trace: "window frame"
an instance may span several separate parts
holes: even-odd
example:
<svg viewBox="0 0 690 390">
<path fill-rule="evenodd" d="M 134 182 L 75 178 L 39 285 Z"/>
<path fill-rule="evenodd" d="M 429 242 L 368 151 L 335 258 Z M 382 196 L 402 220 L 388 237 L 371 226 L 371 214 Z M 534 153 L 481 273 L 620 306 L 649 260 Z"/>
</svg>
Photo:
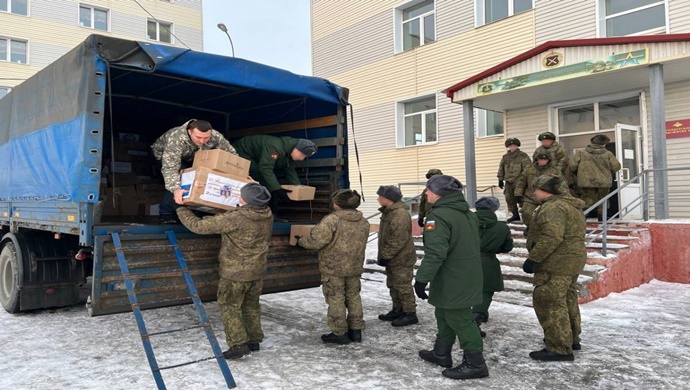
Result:
<svg viewBox="0 0 690 390">
<path fill-rule="evenodd" d="M 478 139 L 482 139 L 498 137 L 504 137 L 506 130 L 506 117 L 505 112 L 499 111 L 488 110 L 476 107 L 474 108 L 475 126 L 475 137 Z M 487 134 L 488 114 L 490 112 L 498 112 L 502 114 L 502 122 L 503 129 L 502 133 L 489 135 Z"/>
<path fill-rule="evenodd" d="M 536 0 L 532 0 L 532 6 L 530 9 L 518 12 L 517 14 L 514 11 L 514 4 L 515 0 L 508 0 L 508 16 L 504 18 L 493 20 L 495 21 L 486 22 L 486 14 L 484 4 L 484 0 L 475 0 L 474 4 L 475 6 L 475 28 L 490 24 L 504 20 L 508 19 L 512 16 L 520 14 L 524 12 L 533 11 L 536 6 Z"/>
<path fill-rule="evenodd" d="M 438 93 L 429 93 L 396 101 L 396 119 L 395 123 L 396 139 L 396 148 L 411 148 L 431 145 L 435 145 L 439 143 L 439 130 Z M 405 118 L 414 115 L 422 115 L 422 119 L 424 119 L 424 115 L 432 112 L 435 113 L 436 119 L 436 141 L 428 142 L 426 140 L 426 121 L 422 120 L 422 140 L 421 144 L 405 145 Z M 426 100 L 433 97 L 435 108 L 417 112 L 410 114 L 405 114 L 405 104 Z"/>
<path fill-rule="evenodd" d="M 661 33 L 670 34 L 669 0 L 659 0 L 653 4 L 643 6 L 608 16 L 606 14 L 606 0 L 596 0 L 596 14 L 597 16 L 596 31 L 598 38 L 605 37 L 609 37 L 607 34 L 606 24 L 607 20 L 646 9 L 656 7 L 663 4 L 665 13 L 665 26 L 647 30 L 641 31 L 631 34 L 625 36 L 647 35 Z"/>
<path fill-rule="evenodd" d="M 145 33 L 147 40 L 161 43 L 175 45 L 174 27 L 174 23 L 163 20 L 159 20 L 147 18 L 147 22 L 145 27 Z M 170 25 L 170 42 L 161 41 L 160 39 L 161 23 L 168 24 Z M 156 23 L 156 35 L 157 39 L 151 39 L 148 34 L 148 23 L 151 22 Z"/>
<path fill-rule="evenodd" d="M 421 15 L 415 17 L 411 19 L 403 20 L 403 13 L 406 10 L 428 0 L 408 0 L 399 5 L 394 8 L 393 16 L 394 36 L 394 54 L 403 52 L 407 52 L 432 43 L 438 41 L 437 20 L 437 5 L 436 0 L 432 0 L 433 4 L 433 10 Z M 404 48 L 404 38 L 403 23 L 420 18 L 420 32 L 421 34 L 420 45 L 406 50 Z M 427 43 L 424 42 L 424 18 L 432 14 L 433 14 L 434 22 L 434 41 Z"/>
<path fill-rule="evenodd" d="M 29 41 L 28 39 L 14 38 L 6 36 L 0 36 L 0 40 L 3 40 L 7 41 L 7 55 L 4 59 L 0 58 L 0 62 L 5 63 L 9 63 L 19 65 L 29 65 L 30 61 L 30 55 Z M 26 44 L 26 48 L 25 52 L 26 62 L 23 63 L 19 62 L 15 62 L 11 61 L 11 45 L 12 41 L 22 42 Z"/>
<path fill-rule="evenodd" d="M 98 6 L 94 6 L 86 3 L 79 3 L 77 18 L 77 22 L 79 27 L 91 29 L 99 31 L 111 32 L 111 13 L 109 8 L 102 7 Z M 95 26 L 95 11 L 106 11 L 106 30 L 96 29 Z M 91 26 L 81 26 L 81 8 L 89 8 L 91 12 Z"/>
<path fill-rule="evenodd" d="M 30 15 L 30 5 L 31 1 L 27 0 L 27 11 L 26 15 L 13 12 L 12 11 L 12 0 L 7 0 L 8 2 L 8 11 L 0 10 L 0 13 L 4 13 L 9 14 L 27 17 L 31 16 Z"/>
</svg>

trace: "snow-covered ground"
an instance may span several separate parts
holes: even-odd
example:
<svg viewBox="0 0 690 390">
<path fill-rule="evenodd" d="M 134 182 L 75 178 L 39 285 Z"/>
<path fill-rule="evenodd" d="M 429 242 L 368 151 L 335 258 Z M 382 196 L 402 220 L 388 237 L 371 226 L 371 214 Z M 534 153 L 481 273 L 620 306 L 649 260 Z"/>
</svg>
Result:
<svg viewBox="0 0 690 390">
<path fill-rule="evenodd" d="M 491 308 L 490 321 L 482 327 L 489 334 L 485 340 L 485 353 L 491 377 L 462 383 L 441 376 L 442 368 L 423 361 L 417 356 L 418 349 L 431 347 L 435 336 L 434 308 L 424 301 L 418 301 L 419 324 L 400 329 L 378 320 L 377 315 L 390 309 L 388 293 L 380 275 L 364 274 L 362 297 L 367 325 L 363 343 L 343 346 L 323 345 L 319 336 L 328 332 L 325 318 L 326 306 L 319 288 L 262 296 L 263 324 L 266 337 L 260 351 L 239 361 L 230 361 L 229 365 L 240 389 L 430 389 L 434 388 L 509 389 L 690 389 L 690 337 L 686 334 L 690 328 L 690 285 L 654 282 L 580 306 L 583 318 L 582 351 L 577 352 L 573 363 L 544 363 L 531 360 L 527 353 L 543 347 L 541 330 L 532 308 L 497 302 Z M 91 318 L 82 306 L 12 315 L 0 309 L 0 389 L 155 389 L 132 313 Z M 193 330 L 153 339 L 153 345 L 161 365 L 173 364 L 212 354 L 202 331 Z M 225 383 L 214 360 L 162 372 L 169 389 L 222 389 Z M 146 311 L 145 317 L 150 332 L 184 326 L 195 321 L 196 313 L 190 305 Z M 222 347 L 226 347 L 217 305 L 214 301 L 205 306 Z M 454 358 L 457 364 L 461 356 L 456 343 Z"/>
</svg>

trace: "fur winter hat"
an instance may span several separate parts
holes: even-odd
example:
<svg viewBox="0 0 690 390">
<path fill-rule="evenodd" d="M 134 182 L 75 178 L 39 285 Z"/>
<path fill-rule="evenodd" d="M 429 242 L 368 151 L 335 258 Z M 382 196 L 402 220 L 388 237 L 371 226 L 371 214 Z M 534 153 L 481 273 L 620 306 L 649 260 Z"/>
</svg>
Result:
<svg viewBox="0 0 690 390">
<path fill-rule="evenodd" d="M 377 191 L 377 195 L 382 196 L 394 202 L 399 202 L 402 198 L 402 194 L 399 188 L 395 186 L 390 185 L 388 186 L 380 186 Z"/>
<path fill-rule="evenodd" d="M 543 175 L 534 180 L 533 186 L 535 189 L 539 189 L 554 195 L 559 195 L 564 194 L 568 192 L 568 188 L 564 178 L 560 176 L 548 174 L 549 175 Z"/>
<path fill-rule="evenodd" d="M 600 145 L 606 145 L 610 142 L 610 138 L 604 134 L 600 134 L 595 136 L 590 139 L 591 144 Z"/>
<path fill-rule="evenodd" d="M 298 144 L 297 142 L 296 149 L 297 149 L 308 157 L 310 157 L 317 153 L 318 148 L 312 141 L 305 139 L 299 139 Z"/>
<path fill-rule="evenodd" d="M 540 159 L 546 159 L 550 161 L 551 159 L 549 154 L 545 153 L 540 153 L 535 156 L 535 162 Z"/>
<path fill-rule="evenodd" d="M 510 146 L 511 145 L 515 145 L 519 147 L 521 146 L 521 143 L 519 139 L 517 138 L 508 138 L 505 142 L 505 146 L 506 148 Z"/>
<path fill-rule="evenodd" d="M 500 202 L 498 198 L 491 196 L 487 197 L 483 197 L 479 199 L 475 202 L 475 208 L 478 210 L 489 210 L 494 212 L 498 210 L 500 206 Z"/>
<path fill-rule="evenodd" d="M 426 174 L 426 178 L 429 179 L 434 176 L 437 175 L 441 175 L 443 174 L 441 170 L 437 169 L 430 169 Z"/>
<path fill-rule="evenodd" d="M 447 175 L 436 175 L 431 178 L 427 181 L 426 188 L 433 193 L 437 195 L 442 196 L 450 195 L 455 193 L 462 192 L 463 186 L 461 182 L 457 179 L 451 176 Z"/>
<path fill-rule="evenodd" d="M 242 198 L 248 205 L 262 207 L 268 204 L 271 198 L 270 192 L 266 188 L 255 182 L 251 182 L 244 185 L 240 190 L 240 194 Z"/>
<path fill-rule="evenodd" d="M 341 208 L 344 209 L 355 209 L 360 206 L 361 202 L 361 196 L 355 190 L 347 189 L 342 189 L 333 193 L 332 198 L 333 202 Z"/>
<path fill-rule="evenodd" d="M 556 135 L 551 132 L 543 132 L 538 136 L 538 140 L 541 141 L 545 139 L 556 140 Z"/>
</svg>

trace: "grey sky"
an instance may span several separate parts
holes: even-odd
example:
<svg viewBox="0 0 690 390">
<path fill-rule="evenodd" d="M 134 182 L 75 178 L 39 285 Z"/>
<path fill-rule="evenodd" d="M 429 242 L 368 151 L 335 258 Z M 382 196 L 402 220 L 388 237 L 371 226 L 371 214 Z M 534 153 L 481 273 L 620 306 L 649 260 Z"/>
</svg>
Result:
<svg viewBox="0 0 690 390">
<path fill-rule="evenodd" d="M 203 0 L 203 17 L 204 51 L 229 56 L 231 52 L 230 45 L 226 35 L 216 27 L 221 22 L 226 25 L 234 45 L 235 56 L 257 62 L 285 69 L 300 74 L 311 75 L 310 8 L 310 0 Z"/>
</svg>

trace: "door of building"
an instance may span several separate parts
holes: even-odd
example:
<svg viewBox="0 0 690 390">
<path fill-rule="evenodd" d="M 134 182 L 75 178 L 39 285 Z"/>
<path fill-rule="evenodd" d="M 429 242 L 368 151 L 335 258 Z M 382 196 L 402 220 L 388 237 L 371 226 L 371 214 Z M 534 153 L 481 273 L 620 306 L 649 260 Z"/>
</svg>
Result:
<svg viewBox="0 0 690 390">
<path fill-rule="evenodd" d="M 616 144 L 616 155 L 621 163 L 622 167 L 617 176 L 618 188 L 622 187 L 624 184 L 629 183 L 626 187 L 620 190 L 619 205 L 621 211 L 622 219 L 629 220 L 642 219 L 642 184 L 640 178 L 636 178 L 640 171 L 641 162 L 640 149 L 640 126 L 635 126 L 623 124 L 616 124 L 615 134 Z"/>
</svg>

